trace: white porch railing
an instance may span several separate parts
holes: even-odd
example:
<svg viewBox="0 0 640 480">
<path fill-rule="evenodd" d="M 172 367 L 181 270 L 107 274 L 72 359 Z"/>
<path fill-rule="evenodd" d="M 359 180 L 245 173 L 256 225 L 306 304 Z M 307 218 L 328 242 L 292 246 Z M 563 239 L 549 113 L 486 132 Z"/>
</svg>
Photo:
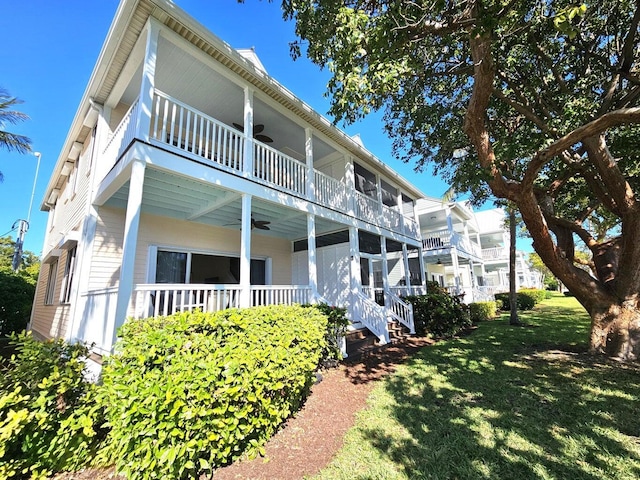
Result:
<svg viewBox="0 0 640 480">
<path fill-rule="evenodd" d="M 348 210 L 348 199 L 345 185 L 341 182 L 319 171 L 315 170 L 314 173 L 314 181 L 315 201 L 320 204 L 335 209 L 345 212 Z"/>
<path fill-rule="evenodd" d="M 390 312 L 392 318 L 399 322 L 409 329 L 411 334 L 415 334 L 414 317 L 412 304 L 404 301 L 391 291 L 387 291 L 385 298 L 385 304 Z"/>
<path fill-rule="evenodd" d="M 389 290 L 395 295 L 399 297 L 405 296 L 416 295 L 423 295 L 427 292 L 424 286 L 395 286 L 393 287 L 389 287 Z"/>
<path fill-rule="evenodd" d="M 244 147 L 245 138 L 244 134 L 176 100 L 161 92 L 156 90 L 153 101 L 150 138 L 207 159 L 236 172 L 242 172 L 243 167 Z"/>
<path fill-rule="evenodd" d="M 135 287 L 132 299 L 131 311 L 134 319 L 150 317 L 165 316 L 198 308 L 206 312 L 212 312 L 229 308 L 238 308 L 240 304 L 240 285 L 182 284 L 140 284 Z"/>
<path fill-rule="evenodd" d="M 306 186 L 307 168 L 305 164 L 293 158 L 282 153 L 275 149 L 256 141 L 255 143 L 254 166 L 254 175 L 258 179 L 304 197 L 306 196 Z"/>
<path fill-rule="evenodd" d="M 379 338 L 380 342 L 384 344 L 389 342 L 389 334 L 387 318 L 387 310 L 366 296 L 359 292 L 353 294 L 353 309 L 356 318 L 352 320 L 360 322 Z"/>
<path fill-rule="evenodd" d="M 355 213 L 356 217 L 360 218 L 375 224 L 380 224 L 381 213 L 380 204 L 378 201 L 359 192 L 354 190 L 353 193 L 355 205 Z"/>
<path fill-rule="evenodd" d="M 399 211 L 388 206 L 382 203 L 382 219 L 385 227 L 390 229 L 394 231 L 402 231 L 402 227 L 404 226 L 403 217 L 404 217 Z"/>
<path fill-rule="evenodd" d="M 310 304 L 314 300 L 311 287 L 304 285 L 257 285 L 251 287 L 251 306 L 280 304 L 289 305 L 294 303 L 303 304 Z"/>
</svg>

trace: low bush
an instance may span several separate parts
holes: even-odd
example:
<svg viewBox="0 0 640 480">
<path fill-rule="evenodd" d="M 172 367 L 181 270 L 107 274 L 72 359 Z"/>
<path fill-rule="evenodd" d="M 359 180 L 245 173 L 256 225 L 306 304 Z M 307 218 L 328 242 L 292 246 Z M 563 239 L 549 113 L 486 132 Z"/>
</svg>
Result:
<svg viewBox="0 0 640 480">
<path fill-rule="evenodd" d="M 529 310 L 533 309 L 535 305 L 548 298 L 549 292 L 538 289 L 520 289 L 517 293 L 518 310 Z M 501 310 L 506 311 L 510 310 L 509 292 L 497 293 L 494 296 L 497 302 L 502 302 Z"/>
<path fill-rule="evenodd" d="M 427 295 L 407 296 L 405 299 L 413 305 L 415 329 L 417 334 L 422 335 L 430 334 L 436 337 L 451 337 L 471 325 L 468 309 L 461 301 L 459 297 L 451 295 L 436 282 L 427 282 Z"/>
<path fill-rule="evenodd" d="M 486 321 L 492 319 L 496 317 L 497 307 L 496 301 L 483 301 L 469 304 L 469 309 L 470 319 L 472 323 L 477 323 L 481 321 Z"/>
<path fill-rule="evenodd" d="M 261 452 L 265 442 L 289 416 L 299 408 L 308 394 L 325 342 L 327 318 L 316 309 L 297 306 L 272 306 L 226 310 L 211 314 L 193 312 L 162 318 L 128 322 L 121 328 L 115 354 L 108 359 L 103 369 L 103 384 L 99 397 L 111 430 L 102 460 L 115 463 L 118 471 L 137 479 L 172 479 L 195 478 L 244 455 L 252 456 Z"/>
<path fill-rule="evenodd" d="M 3 361 L 0 379 L 0 478 L 44 478 L 53 472 L 77 469 L 89 463 L 105 434 L 98 427 L 102 422 L 100 411 L 94 402 L 96 386 L 86 381 L 84 375 L 85 364 L 83 359 L 87 354 L 87 348 L 81 345 L 70 345 L 61 340 L 37 341 L 29 333 L 11 336 L 11 343 L 17 353 Z"/>
<path fill-rule="evenodd" d="M 528 288 L 526 289 L 520 289 L 517 293 L 532 297 L 534 301 L 534 304 L 538 304 L 547 298 L 548 298 L 548 292 L 541 289 Z"/>
</svg>

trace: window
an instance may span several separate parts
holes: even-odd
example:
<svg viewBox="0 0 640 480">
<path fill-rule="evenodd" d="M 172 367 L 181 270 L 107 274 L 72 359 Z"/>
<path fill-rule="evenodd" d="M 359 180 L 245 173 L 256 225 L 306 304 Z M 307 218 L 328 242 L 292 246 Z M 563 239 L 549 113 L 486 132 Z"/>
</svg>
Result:
<svg viewBox="0 0 640 480">
<path fill-rule="evenodd" d="M 55 262 L 50 264 L 49 268 L 47 284 L 45 294 L 45 299 L 44 301 L 45 305 L 52 305 L 54 301 L 54 296 L 55 288 L 57 273 L 57 266 L 58 264 L 57 260 Z"/>
<path fill-rule="evenodd" d="M 64 304 L 68 304 L 71 299 L 71 293 L 76 263 L 77 246 L 75 246 L 67 252 L 67 257 L 64 278 L 62 289 L 62 293 L 61 302 Z"/>
<path fill-rule="evenodd" d="M 180 251 L 157 250 L 156 261 L 155 282 L 160 283 L 233 284 L 239 284 L 240 274 L 240 257 L 225 255 L 219 255 Z M 263 259 L 251 259 L 250 281 L 252 285 L 263 285 L 267 283 L 267 261 Z"/>
</svg>

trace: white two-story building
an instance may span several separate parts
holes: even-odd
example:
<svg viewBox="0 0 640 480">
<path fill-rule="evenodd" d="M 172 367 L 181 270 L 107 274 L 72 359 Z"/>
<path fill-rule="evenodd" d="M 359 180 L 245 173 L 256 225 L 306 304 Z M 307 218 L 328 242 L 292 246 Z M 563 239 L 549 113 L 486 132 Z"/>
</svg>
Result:
<svg viewBox="0 0 640 480">
<path fill-rule="evenodd" d="M 494 293 L 509 291 L 509 235 L 504 209 L 498 208 L 475 212 L 468 202 L 446 202 L 433 198 L 418 199 L 417 208 L 423 239 L 423 259 L 428 280 L 437 282 L 448 289 L 452 294 L 461 295 L 465 303 L 477 301 L 492 300 Z M 539 272 L 532 269 L 527 261 L 525 252 L 517 250 L 516 265 L 516 289 L 528 287 L 533 288 L 543 288 Z"/>
<path fill-rule="evenodd" d="M 346 307 L 354 326 L 366 326 L 384 342 L 389 338 L 387 322 L 392 319 L 413 330 L 412 308 L 398 296 L 425 285 L 421 259 L 423 244 L 414 204 L 423 193 L 270 77 L 252 50 L 237 52 L 168 0 L 123 0 L 120 4 L 47 187 L 42 208 L 50 213 L 31 325 L 32 330 L 41 337 L 61 337 L 94 343 L 97 354 L 110 352 L 119 326 L 126 320 L 197 308 L 207 311 L 276 303 L 310 303 L 320 301 Z"/>
</svg>

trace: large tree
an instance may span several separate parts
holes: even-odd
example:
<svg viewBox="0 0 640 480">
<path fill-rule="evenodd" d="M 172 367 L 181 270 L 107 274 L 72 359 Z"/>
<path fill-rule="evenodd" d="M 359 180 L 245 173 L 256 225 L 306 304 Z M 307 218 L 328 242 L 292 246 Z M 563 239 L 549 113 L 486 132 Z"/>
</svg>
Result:
<svg viewBox="0 0 640 480">
<path fill-rule="evenodd" d="M 384 109 L 386 130 L 394 140 L 395 153 L 405 161 L 416 161 L 419 168 L 429 164 L 459 191 L 471 191 L 478 202 L 490 194 L 516 204 L 533 240 L 534 249 L 557 278 L 563 282 L 592 316 L 590 350 L 630 360 L 640 358 L 640 213 L 637 195 L 640 169 L 640 74 L 638 68 L 640 0 L 600 0 L 584 6 L 567 1 L 496 0 L 281 0 L 285 17 L 293 19 L 299 40 L 292 45 L 294 54 L 305 53 L 313 61 L 333 73 L 328 86 L 335 121 L 354 121 L 374 109 Z M 577 242 L 590 250 L 596 273 L 591 274 L 573 260 Z"/>
</svg>

